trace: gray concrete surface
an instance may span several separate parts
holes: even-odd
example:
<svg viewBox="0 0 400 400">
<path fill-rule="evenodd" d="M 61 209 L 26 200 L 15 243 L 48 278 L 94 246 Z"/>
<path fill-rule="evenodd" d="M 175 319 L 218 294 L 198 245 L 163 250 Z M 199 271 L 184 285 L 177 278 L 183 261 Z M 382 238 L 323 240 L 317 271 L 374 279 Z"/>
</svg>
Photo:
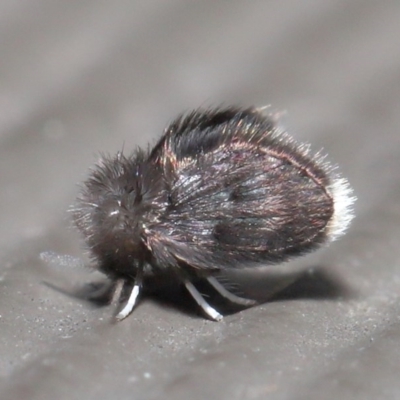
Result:
<svg viewBox="0 0 400 400">
<path fill-rule="evenodd" d="M 0 399 L 309 399 L 400 399 L 400 101 L 400 3 L 395 1 L 196 1 L 96 1 L 2 0 L 0 4 L 0 389 Z M 71 229 L 66 211 L 77 193 L 76 183 L 82 180 L 99 151 L 113 152 L 154 141 L 168 122 L 183 109 L 219 103 L 273 105 L 274 109 L 286 111 L 282 122 L 298 140 L 311 142 L 314 149 L 323 148 L 349 179 L 359 199 L 356 208 L 357 217 L 346 236 L 328 248 L 282 268 L 299 272 L 298 279 L 273 301 L 227 316 L 221 324 L 202 319 L 182 292 L 146 296 L 130 318 L 119 324 L 110 324 L 111 308 L 96 308 L 85 301 L 50 288 L 45 281 L 71 292 L 102 277 L 84 270 L 50 267 L 38 259 L 41 251 L 49 250 L 81 257 L 80 236 Z M 246 288 L 262 295 L 270 282 L 268 272 Z"/>
</svg>

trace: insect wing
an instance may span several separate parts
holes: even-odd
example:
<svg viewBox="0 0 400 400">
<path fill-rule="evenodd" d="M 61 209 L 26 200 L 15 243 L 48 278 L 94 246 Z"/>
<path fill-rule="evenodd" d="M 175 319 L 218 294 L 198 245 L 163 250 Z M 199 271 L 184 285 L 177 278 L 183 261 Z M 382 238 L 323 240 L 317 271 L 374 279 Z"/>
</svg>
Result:
<svg viewBox="0 0 400 400">
<path fill-rule="evenodd" d="M 167 249 L 171 256 L 203 268 L 226 267 L 245 262 L 278 262 L 310 250 L 325 239 L 325 228 L 333 212 L 332 200 L 322 183 L 315 178 L 318 173 L 320 180 L 325 178 L 324 171 L 312 165 L 317 174 L 311 174 L 309 164 L 302 168 L 296 161 L 296 148 L 278 137 L 270 120 L 251 110 L 237 114 L 225 114 L 226 119 L 211 116 L 218 123 L 199 130 L 201 118 L 196 115 L 196 133 L 191 129 L 185 129 L 185 123 L 175 124 L 177 131 L 164 139 L 162 159 L 172 172 L 173 178 L 170 189 L 170 206 L 161 220 L 153 226 L 149 241 L 156 237 L 157 245 L 164 253 Z"/>
</svg>

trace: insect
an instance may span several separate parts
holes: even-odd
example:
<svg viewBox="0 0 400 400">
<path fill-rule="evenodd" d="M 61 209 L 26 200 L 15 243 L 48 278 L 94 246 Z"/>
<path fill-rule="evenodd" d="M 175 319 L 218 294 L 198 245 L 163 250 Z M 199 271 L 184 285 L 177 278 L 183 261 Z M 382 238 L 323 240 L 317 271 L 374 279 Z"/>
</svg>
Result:
<svg viewBox="0 0 400 400">
<path fill-rule="evenodd" d="M 216 278 L 217 274 L 228 269 L 250 267 L 255 265 L 279 263 L 311 251 L 343 234 L 351 221 L 354 198 L 347 181 L 336 174 L 333 167 L 318 155 L 312 155 L 308 147 L 297 143 L 281 130 L 274 115 L 268 115 L 263 108 L 226 107 L 220 108 L 198 109 L 180 116 L 169 125 L 156 145 L 148 151 L 138 150 L 127 156 L 120 152 L 113 156 L 103 155 L 82 186 L 80 194 L 72 211 L 75 224 L 82 233 L 97 269 L 107 275 L 119 288 L 132 288 L 128 300 L 117 316 L 120 321 L 132 312 L 142 288 L 145 268 L 150 268 L 155 274 L 166 271 L 180 280 L 208 318 L 218 321 L 223 316 L 208 303 L 192 283 L 196 279 L 205 279 L 225 300 L 248 306 L 255 304 L 255 300 L 243 298 L 231 292 Z"/>
</svg>

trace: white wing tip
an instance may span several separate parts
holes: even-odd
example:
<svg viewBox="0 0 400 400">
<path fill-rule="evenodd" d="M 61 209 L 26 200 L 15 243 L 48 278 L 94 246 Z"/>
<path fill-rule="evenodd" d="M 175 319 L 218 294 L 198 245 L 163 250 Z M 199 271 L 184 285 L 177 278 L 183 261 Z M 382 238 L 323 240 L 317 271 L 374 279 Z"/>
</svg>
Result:
<svg viewBox="0 0 400 400">
<path fill-rule="evenodd" d="M 327 226 L 327 235 L 330 241 L 334 241 L 345 233 L 354 217 L 354 204 L 357 198 L 353 195 L 353 191 L 346 179 L 339 177 L 333 177 L 332 181 L 327 188 L 333 198 L 334 206 L 334 212 L 332 217 Z"/>
</svg>

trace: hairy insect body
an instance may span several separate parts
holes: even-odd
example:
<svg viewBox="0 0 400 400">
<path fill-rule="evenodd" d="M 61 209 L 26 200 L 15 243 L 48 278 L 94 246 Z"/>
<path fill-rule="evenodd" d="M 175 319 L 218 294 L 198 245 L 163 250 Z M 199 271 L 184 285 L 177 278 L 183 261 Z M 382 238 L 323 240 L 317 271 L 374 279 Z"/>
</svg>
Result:
<svg viewBox="0 0 400 400">
<path fill-rule="evenodd" d="M 257 109 L 227 108 L 223 109 L 197 110 L 176 119 L 153 149 L 147 153 L 139 151 L 127 157 L 120 153 L 113 157 L 103 156 L 85 183 L 74 211 L 75 223 L 82 232 L 97 267 L 115 281 L 121 280 L 125 283 L 135 282 L 131 297 L 118 318 L 125 318 L 132 310 L 141 287 L 144 266 L 149 265 L 155 270 L 169 270 L 181 280 L 209 318 L 218 320 L 222 318 L 203 298 L 191 282 L 193 277 L 204 277 L 224 297 L 240 304 L 250 305 L 254 302 L 230 294 L 214 277 L 215 273 L 230 268 L 240 268 L 257 264 L 277 263 L 310 251 L 342 234 L 351 220 L 351 206 L 354 200 L 347 182 L 334 174 L 332 168 L 319 157 L 311 156 L 307 147 L 297 144 L 277 128 L 274 120 Z"/>
</svg>

